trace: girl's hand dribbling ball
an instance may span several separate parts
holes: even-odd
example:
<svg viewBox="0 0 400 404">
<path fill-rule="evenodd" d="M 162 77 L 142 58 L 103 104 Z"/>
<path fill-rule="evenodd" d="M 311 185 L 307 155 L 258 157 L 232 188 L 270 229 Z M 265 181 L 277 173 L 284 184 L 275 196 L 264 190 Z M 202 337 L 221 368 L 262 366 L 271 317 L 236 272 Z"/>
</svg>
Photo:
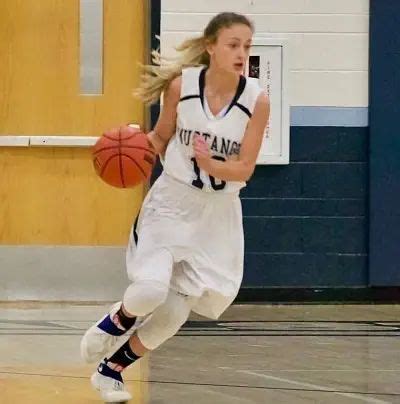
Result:
<svg viewBox="0 0 400 404">
<path fill-rule="evenodd" d="M 140 129 L 126 125 L 106 131 L 98 140 L 93 148 L 93 162 L 95 170 L 102 180 L 112 186 L 119 188 L 129 188 L 134 187 L 148 180 L 152 171 L 156 156 L 154 150 L 147 137 Z"/>
</svg>

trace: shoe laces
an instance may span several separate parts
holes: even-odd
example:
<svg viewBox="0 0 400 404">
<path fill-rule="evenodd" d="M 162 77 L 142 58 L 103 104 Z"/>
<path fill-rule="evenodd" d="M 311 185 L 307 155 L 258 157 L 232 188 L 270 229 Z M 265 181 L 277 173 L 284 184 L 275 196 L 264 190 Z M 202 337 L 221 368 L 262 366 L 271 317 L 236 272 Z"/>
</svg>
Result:
<svg viewBox="0 0 400 404">
<path fill-rule="evenodd" d="M 124 391 L 124 384 L 117 380 L 114 380 L 113 387 L 114 390 L 119 391 Z"/>
</svg>

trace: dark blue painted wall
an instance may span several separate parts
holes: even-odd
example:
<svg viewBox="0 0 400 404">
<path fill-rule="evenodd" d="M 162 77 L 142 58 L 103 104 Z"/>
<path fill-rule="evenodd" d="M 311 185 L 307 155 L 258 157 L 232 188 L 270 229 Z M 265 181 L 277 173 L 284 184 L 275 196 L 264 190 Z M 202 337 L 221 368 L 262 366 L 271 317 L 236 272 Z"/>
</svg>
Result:
<svg viewBox="0 0 400 404">
<path fill-rule="evenodd" d="M 244 286 L 297 287 L 324 286 L 329 287 L 342 286 L 366 286 L 368 282 L 367 257 L 367 238 L 368 222 L 366 218 L 368 173 L 367 160 L 368 128 L 328 127 L 291 127 L 291 162 L 289 166 L 258 166 L 253 177 L 242 194 L 246 245 Z"/>
<path fill-rule="evenodd" d="M 391 286 L 400 285 L 400 136 L 399 132 L 400 100 L 400 0 L 371 0 L 370 9 L 370 199 L 370 284 L 376 286 Z"/>
</svg>

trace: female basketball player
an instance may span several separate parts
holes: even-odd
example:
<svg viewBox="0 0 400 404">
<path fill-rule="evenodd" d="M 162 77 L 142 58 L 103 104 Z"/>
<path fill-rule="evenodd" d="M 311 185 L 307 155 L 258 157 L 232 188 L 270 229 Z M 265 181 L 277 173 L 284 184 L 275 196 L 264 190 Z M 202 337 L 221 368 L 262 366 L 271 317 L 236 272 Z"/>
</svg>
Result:
<svg viewBox="0 0 400 404">
<path fill-rule="evenodd" d="M 164 170 L 145 198 L 139 217 L 132 230 L 126 258 L 128 275 L 132 282 L 126 291 L 121 302 L 116 303 L 109 312 L 86 332 L 81 343 L 81 354 L 88 363 L 102 360 L 91 381 L 106 402 L 126 401 L 132 397 L 124 388 L 121 371 L 148 352 L 156 348 L 175 334 L 186 321 L 191 310 L 216 320 L 232 302 L 238 292 L 242 280 L 244 248 L 241 207 L 239 192 L 253 173 L 269 115 L 269 100 L 256 82 L 245 78 L 243 74 L 252 42 L 253 25 L 245 16 L 233 13 L 222 13 L 212 19 L 201 37 L 188 40 L 179 47 L 181 58 L 177 61 L 167 63 L 155 52 L 156 66 L 148 66 L 142 85 L 137 92 L 146 103 L 154 102 L 164 91 L 164 104 L 155 128 L 148 135 L 148 139 L 164 161 Z"/>
</svg>

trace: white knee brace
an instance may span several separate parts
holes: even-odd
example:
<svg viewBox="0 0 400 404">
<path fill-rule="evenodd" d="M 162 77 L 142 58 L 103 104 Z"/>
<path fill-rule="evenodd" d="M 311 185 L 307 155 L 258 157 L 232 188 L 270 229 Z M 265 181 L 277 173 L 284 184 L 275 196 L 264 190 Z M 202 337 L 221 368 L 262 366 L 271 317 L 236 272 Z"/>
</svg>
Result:
<svg viewBox="0 0 400 404">
<path fill-rule="evenodd" d="M 168 286 L 160 282 L 154 281 L 138 280 L 130 285 L 125 292 L 123 299 L 123 304 L 126 310 L 132 315 L 140 317 L 145 316 L 151 313 L 159 306 L 164 303 L 167 298 L 169 289 Z"/>
<path fill-rule="evenodd" d="M 171 289 L 166 300 L 166 301 L 156 309 L 150 317 L 144 321 L 137 331 L 137 335 L 142 344 L 148 349 L 152 350 L 158 347 L 165 341 L 177 333 L 180 328 L 186 321 L 197 299 L 192 297 L 186 297 L 178 294 Z"/>
</svg>

